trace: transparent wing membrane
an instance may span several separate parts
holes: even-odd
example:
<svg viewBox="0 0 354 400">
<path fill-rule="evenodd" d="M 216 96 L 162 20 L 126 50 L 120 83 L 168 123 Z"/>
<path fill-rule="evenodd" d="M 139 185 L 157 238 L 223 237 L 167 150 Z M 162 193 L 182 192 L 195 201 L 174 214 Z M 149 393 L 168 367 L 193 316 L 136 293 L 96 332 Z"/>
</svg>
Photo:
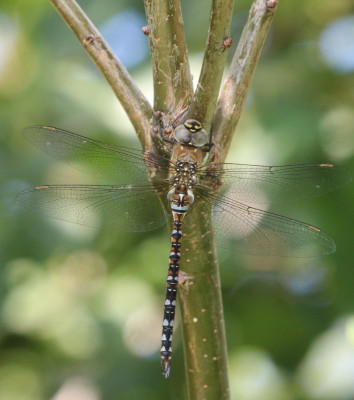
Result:
<svg viewBox="0 0 354 400">
<path fill-rule="evenodd" d="M 165 215 L 159 199 L 156 190 L 167 200 L 167 193 L 173 185 L 167 178 L 173 163 L 167 159 L 147 152 L 108 145 L 61 129 L 45 126 L 34 126 L 23 129 L 24 136 L 37 147 L 52 156 L 65 162 L 83 172 L 92 173 L 101 177 L 114 185 L 46 185 L 24 191 L 17 196 L 17 202 L 33 211 L 55 218 L 90 226 L 99 226 L 126 231 L 146 231 L 157 228 L 165 223 Z M 213 208 L 212 217 L 218 245 L 222 247 L 254 254 L 308 257 L 335 252 L 335 244 L 329 236 L 314 226 L 253 207 L 253 204 L 268 204 L 302 199 L 321 195 L 342 186 L 351 181 L 351 176 L 346 170 L 331 164 L 319 164 L 276 166 L 226 164 L 208 164 L 198 168 L 199 182 L 195 187 L 196 202 L 190 207 L 188 213 L 194 212 L 199 198 L 205 199 Z M 152 177 L 156 177 L 154 186 L 150 182 L 146 167 L 148 166 Z"/>
<path fill-rule="evenodd" d="M 211 217 L 217 246 L 235 252 L 242 252 L 257 255 L 267 255 L 301 257 L 312 257 L 332 253 L 336 250 L 333 239 L 316 227 L 300 221 L 249 206 L 227 197 L 219 197 L 206 192 L 204 188 L 198 188 L 195 192 L 212 206 Z M 210 212 L 210 207 L 205 207 L 205 213 Z"/>
<path fill-rule="evenodd" d="M 89 173 L 104 179 L 109 183 L 120 184 L 149 183 L 146 165 L 148 165 L 152 173 L 163 170 L 168 171 L 169 161 L 162 157 L 153 155 L 149 153 L 133 149 L 108 145 L 98 141 L 73 133 L 57 128 L 46 126 L 31 126 L 22 130 L 24 137 L 37 147 L 55 158 L 64 161 L 73 167 L 85 173 Z"/>
<path fill-rule="evenodd" d="M 285 256 L 306 257 L 310 257 L 333 253 L 336 247 L 334 241 L 326 234 L 315 227 L 305 223 L 273 213 L 268 212 L 233 201 L 228 201 L 224 200 L 216 203 L 213 209 L 213 221 L 217 238 L 218 246 L 251 254 Z"/>
<path fill-rule="evenodd" d="M 166 222 L 162 206 L 156 193 L 152 187 L 123 187 L 100 185 L 43 185 L 20 193 L 16 199 L 19 204 L 35 212 L 40 213 L 46 216 L 87 226 L 109 228 L 124 231 L 138 232 L 147 231 L 158 228 Z"/>
<path fill-rule="evenodd" d="M 298 200 L 321 195 L 345 185 L 351 181 L 351 176 L 348 171 L 340 167 L 330 164 L 313 164 L 278 166 L 267 166 L 232 164 L 215 164 L 212 171 L 202 173 L 206 179 L 211 176 L 215 179 L 219 179 L 223 183 L 222 190 L 227 196 L 246 203 L 263 204 L 270 204 Z"/>
</svg>

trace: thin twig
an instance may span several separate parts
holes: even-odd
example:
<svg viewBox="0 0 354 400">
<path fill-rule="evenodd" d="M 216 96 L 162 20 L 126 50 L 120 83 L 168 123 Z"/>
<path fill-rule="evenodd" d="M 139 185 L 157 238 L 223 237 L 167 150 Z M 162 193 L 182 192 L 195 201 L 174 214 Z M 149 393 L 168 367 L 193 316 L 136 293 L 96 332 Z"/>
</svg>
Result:
<svg viewBox="0 0 354 400">
<path fill-rule="evenodd" d="M 270 27 L 277 4 L 277 0 L 254 0 L 250 11 L 249 16 L 234 56 L 219 98 L 213 120 L 213 132 L 214 142 L 217 144 L 216 149 L 220 149 L 221 153 L 216 154 L 217 161 L 224 161 L 235 129 L 241 114 L 243 106 L 246 100 L 249 87 L 259 58 Z"/>
<path fill-rule="evenodd" d="M 192 81 L 189 66 L 183 26 L 183 22 L 179 0 L 144 0 L 146 14 L 148 25 L 148 29 L 147 33 L 149 38 L 153 70 L 154 92 L 154 110 L 169 113 L 183 109 L 191 99 L 193 91 Z"/>
<path fill-rule="evenodd" d="M 149 145 L 149 141 L 150 119 L 152 114 L 152 110 L 151 106 L 145 97 L 137 87 L 128 72 L 114 54 L 97 29 L 76 2 L 75 0 L 49 0 L 78 39 L 94 63 L 110 85 L 128 116 L 143 146 Z"/>
<path fill-rule="evenodd" d="M 188 115 L 202 122 L 205 129 L 209 130 L 218 95 L 229 47 L 230 47 L 232 42 L 230 36 L 230 27 L 232 18 L 233 0 L 213 0 L 210 13 L 209 27 L 209 31 L 201 72 L 195 94 Z"/>
</svg>

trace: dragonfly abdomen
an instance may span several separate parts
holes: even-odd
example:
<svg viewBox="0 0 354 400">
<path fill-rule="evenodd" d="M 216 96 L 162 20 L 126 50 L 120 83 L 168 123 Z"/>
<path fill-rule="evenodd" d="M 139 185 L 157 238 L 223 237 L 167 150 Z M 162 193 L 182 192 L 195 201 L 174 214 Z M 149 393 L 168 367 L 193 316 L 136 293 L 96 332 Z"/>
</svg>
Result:
<svg viewBox="0 0 354 400">
<path fill-rule="evenodd" d="M 169 264 L 166 294 L 164 306 L 164 315 L 162 329 L 161 362 L 161 372 L 166 378 L 169 376 L 172 356 L 172 339 L 176 305 L 177 289 L 179 273 L 179 267 L 181 254 L 182 224 L 185 214 L 188 209 L 190 202 L 190 197 L 184 193 L 174 193 L 171 197 L 171 206 L 173 217 L 173 228 L 171 236 L 171 249 L 169 259 Z"/>
</svg>

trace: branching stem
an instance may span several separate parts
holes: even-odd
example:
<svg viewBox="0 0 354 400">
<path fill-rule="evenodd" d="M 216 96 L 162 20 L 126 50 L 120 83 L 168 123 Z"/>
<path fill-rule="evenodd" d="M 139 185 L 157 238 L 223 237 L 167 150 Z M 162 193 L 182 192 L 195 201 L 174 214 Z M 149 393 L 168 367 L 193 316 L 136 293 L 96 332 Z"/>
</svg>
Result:
<svg viewBox="0 0 354 400">
<path fill-rule="evenodd" d="M 245 101 L 250 84 L 277 5 L 277 0 L 254 0 L 243 32 L 218 100 L 219 90 L 228 49 L 232 41 L 229 35 L 233 0 L 212 0 L 208 38 L 200 78 L 194 95 L 189 67 L 179 0 L 144 0 L 148 24 L 143 31 L 149 38 L 153 70 L 154 92 L 154 110 L 165 113 L 167 129 L 173 119 L 190 103 L 188 116 L 199 120 L 207 130 L 213 123 L 213 161 L 222 162 L 225 158 Z M 180 297 L 189 399 L 195 400 L 229 399 L 225 330 L 218 267 L 210 218 L 204 211 L 202 198 L 185 223 L 184 241 L 182 247 L 181 267 L 190 279 L 180 285 Z M 128 73 L 75 0 L 49 0 L 74 33 L 109 84 L 124 108 L 145 148 L 154 145 L 157 152 L 169 150 L 171 145 L 161 141 L 154 130 L 150 131 L 151 106 L 136 86 Z M 155 140 L 151 141 L 151 132 L 155 134 Z"/>
</svg>

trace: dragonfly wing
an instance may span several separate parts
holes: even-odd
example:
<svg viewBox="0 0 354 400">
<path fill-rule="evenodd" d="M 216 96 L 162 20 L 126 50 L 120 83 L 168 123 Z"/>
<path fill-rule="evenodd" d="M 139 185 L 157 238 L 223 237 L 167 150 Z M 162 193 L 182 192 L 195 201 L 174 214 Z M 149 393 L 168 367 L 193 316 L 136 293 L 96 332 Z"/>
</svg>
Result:
<svg viewBox="0 0 354 400">
<path fill-rule="evenodd" d="M 156 174 L 158 170 L 163 170 L 168 171 L 169 161 L 162 157 L 153 155 L 149 153 L 117 146 L 111 146 L 95 140 L 73 133 L 57 128 L 46 126 L 31 126 L 23 129 L 22 133 L 24 137 L 37 147 L 55 158 L 64 161 L 73 167 L 85 173 L 89 173 L 117 184 L 140 183 L 149 182 L 146 166 L 147 163 L 152 172 Z"/>
<path fill-rule="evenodd" d="M 222 184 L 222 192 L 227 196 L 248 204 L 267 204 L 292 201 L 312 197 L 318 196 L 331 191 L 344 185 L 351 181 L 351 176 L 348 171 L 338 166 L 330 164 L 313 164 L 278 166 L 266 166 L 235 164 L 214 164 L 212 169 L 208 168 L 208 171 L 202 172 L 201 177 L 201 183 L 206 179 L 211 179 Z"/>
<path fill-rule="evenodd" d="M 333 253 L 336 248 L 333 239 L 319 229 L 311 225 L 289 218 L 255 208 L 247 206 L 232 199 L 225 198 L 214 205 L 212 214 L 214 227 L 218 246 L 252 254 L 303 257 L 310 257 Z"/>
<path fill-rule="evenodd" d="M 99 227 L 116 229 L 121 231 L 142 232 L 158 228 L 166 222 L 161 204 L 157 195 L 152 187 L 122 187 L 103 185 L 45 185 L 20 192 L 16 199 L 17 203 L 33 211 L 53 218 L 93 227 Z"/>
</svg>

